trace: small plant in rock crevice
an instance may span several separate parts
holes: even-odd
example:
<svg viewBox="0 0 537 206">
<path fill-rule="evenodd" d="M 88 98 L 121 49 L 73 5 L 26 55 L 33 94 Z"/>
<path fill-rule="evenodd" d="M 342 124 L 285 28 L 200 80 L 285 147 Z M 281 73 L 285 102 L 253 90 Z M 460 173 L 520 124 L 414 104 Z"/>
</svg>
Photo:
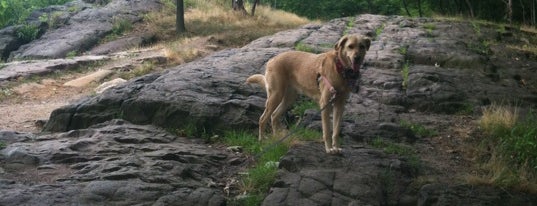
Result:
<svg viewBox="0 0 537 206">
<path fill-rule="evenodd" d="M 408 85 L 408 81 L 409 75 L 410 65 L 409 61 L 405 61 L 405 62 L 402 66 L 401 74 L 403 79 L 402 84 L 403 89 L 407 89 Z"/>
<path fill-rule="evenodd" d="M 230 146 L 239 146 L 248 154 L 256 157 L 256 161 L 254 165 L 246 171 L 244 176 L 242 176 L 239 186 L 242 194 L 242 197 L 238 199 L 234 199 L 229 202 L 230 205 L 260 205 L 265 195 L 267 194 L 270 187 L 274 181 L 278 167 L 278 161 L 283 155 L 287 153 L 288 147 L 288 142 L 284 142 L 281 144 L 272 145 L 275 140 L 262 141 L 258 141 L 255 134 L 247 131 L 227 131 L 222 139 L 223 143 Z"/>
<path fill-rule="evenodd" d="M 420 124 L 410 122 L 405 120 L 401 120 L 400 124 L 402 127 L 410 129 L 415 135 L 422 137 L 432 137 L 438 134 L 437 133 L 437 132 L 433 130 L 429 129 L 424 126 Z"/>
<path fill-rule="evenodd" d="M 300 51 L 308 52 L 312 53 L 316 50 L 314 48 L 304 43 L 300 42 L 295 45 L 295 50 Z"/>
</svg>

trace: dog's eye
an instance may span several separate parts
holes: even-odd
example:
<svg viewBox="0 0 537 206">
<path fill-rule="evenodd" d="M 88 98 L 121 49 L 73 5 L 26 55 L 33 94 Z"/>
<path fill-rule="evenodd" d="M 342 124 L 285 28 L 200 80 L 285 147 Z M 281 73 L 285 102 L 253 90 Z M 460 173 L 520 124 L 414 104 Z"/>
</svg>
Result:
<svg viewBox="0 0 537 206">
<path fill-rule="evenodd" d="M 348 48 L 350 49 L 354 49 L 355 46 L 353 45 L 349 45 Z"/>
</svg>

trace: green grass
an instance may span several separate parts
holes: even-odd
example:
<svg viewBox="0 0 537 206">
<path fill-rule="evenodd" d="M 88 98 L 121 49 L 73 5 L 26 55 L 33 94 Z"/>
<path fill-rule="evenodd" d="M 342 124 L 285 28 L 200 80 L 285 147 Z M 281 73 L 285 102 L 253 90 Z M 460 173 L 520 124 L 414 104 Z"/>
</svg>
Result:
<svg viewBox="0 0 537 206">
<path fill-rule="evenodd" d="M 405 62 L 402 66 L 401 74 L 403 79 L 402 84 L 403 89 L 406 89 L 408 85 L 408 81 L 410 65 L 409 61 L 405 61 Z"/>
<path fill-rule="evenodd" d="M 423 138 L 428 137 L 432 137 L 437 135 L 437 132 L 433 130 L 427 128 L 420 124 L 410 122 L 405 120 L 401 120 L 400 124 L 402 127 L 410 129 L 414 134 L 418 136 Z"/>
<path fill-rule="evenodd" d="M 376 138 L 368 144 L 376 148 L 383 149 L 384 152 L 388 154 L 394 154 L 399 156 L 406 161 L 405 161 L 408 166 L 407 170 L 408 169 L 411 175 L 415 177 L 419 175 L 422 168 L 422 163 L 420 159 L 417 155 L 415 149 L 410 146 L 398 143 L 391 142 L 379 137 Z"/>
<path fill-rule="evenodd" d="M 298 116 L 300 117 L 304 115 L 305 111 L 311 109 L 319 109 L 318 104 L 313 101 L 309 99 L 300 99 L 302 100 L 297 101 L 290 110 L 293 115 Z"/>
<path fill-rule="evenodd" d="M 300 51 L 308 52 L 312 53 L 316 50 L 314 48 L 301 42 L 300 42 L 295 45 L 295 50 Z"/>
<path fill-rule="evenodd" d="M 276 177 L 276 173 L 278 168 L 278 162 L 281 157 L 287 153 L 289 147 L 286 142 L 274 145 L 273 144 L 274 140 L 264 141 L 258 141 L 256 135 L 247 131 L 229 131 L 224 133 L 223 143 L 229 146 L 241 146 L 245 152 L 250 155 L 255 155 L 257 158 L 255 164 L 246 171 L 246 175 L 242 177 L 240 188 L 245 197 L 231 201 L 230 205 L 259 205 L 270 188 Z"/>
<path fill-rule="evenodd" d="M 436 25 L 433 23 L 428 23 L 423 26 L 427 33 L 428 38 L 429 37 L 433 37 L 433 34 L 432 34 L 435 29 L 436 29 Z"/>
<path fill-rule="evenodd" d="M 406 55 L 408 51 L 408 46 L 401 46 L 399 49 L 399 53 L 404 56 L 406 56 Z"/>
<path fill-rule="evenodd" d="M 531 111 L 524 117 L 518 117 L 516 108 L 494 104 L 484 110 L 479 124 L 483 134 L 483 137 L 478 148 L 479 155 L 485 159 L 482 166 L 486 173 L 479 177 L 481 183 L 485 183 L 503 187 L 510 188 L 533 193 L 537 193 L 537 111 Z"/>
<path fill-rule="evenodd" d="M 349 34 L 350 28 L 351 30 L 354 26 L 355 25 L 354 18 L 351 18 L 347 23 L 346 27 L 343 33 L 343 35 Z"/>
<path fill-rule="evenodd" d="M 390 154 L 394 154 L 404 156 L 414 155 L 415 154 L 415 150 L 411 147 L 406 145 L 394 143 L 383 139 L 381 137 L 377 137 L 370 143 L 372 147 L 378 148 L 382 148 L 386 153 Z"/>
<path fill-rule="evenodd" d="M 0 149 L 2 149 L 6 147 L 6 143 L 2 141 L 0 141 Z"/>
<path fill-rule="evenodd" d="M 375 29 L 375 39 L 379 39 L 377 38 L 382 34 L 383 30 L 384 32 L 385 24 L 382 24 L 382 25 Z"/>
</svg>

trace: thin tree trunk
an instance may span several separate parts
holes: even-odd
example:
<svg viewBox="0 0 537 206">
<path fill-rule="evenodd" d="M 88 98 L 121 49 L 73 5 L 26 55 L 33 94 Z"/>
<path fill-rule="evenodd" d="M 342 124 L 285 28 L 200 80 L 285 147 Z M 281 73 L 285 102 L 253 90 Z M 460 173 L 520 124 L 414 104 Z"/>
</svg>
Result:
<svg viewBox="0 0 537 206">
<path fill-rule="evenodd" d="M 419 17 L 423 17 L 421 4 L 421 0 L 418 0 L 418 7 Z"/>
<path fill-rule="evenodd" d="M 522 10 L 522 22 L 523 24 L 527 24 L 526 17 L 525 8 L 524 4 L 522 0 L 519 0 Z"/>
<path fill-rule="evenodd" d="M 403 0 L 403 4 L 406 12 L 409 17 L 411 17 L 411 15 L 408 9 L 407 3 L 406 0 Z"/>
<path fill-rule="evenodd" d="M 259 0 L 255 0 L 253 3 L 251 11 L 251 16 L 254 16 L 255 14 L 256 5 L 259 3 Z"/>
<path fill-rule="evenodd" d="M 535 7 L 535 2 L 537 2 L 537 0 L 533 1 L 532 0 L 533 8 L 531 13 L 533 18 L 532 17 L 533 21 L 533 26 L 537 26 L 537 22 L 536 21 L 537 19 L 535 14 L 535 10 L 537 10 L 537 7 Z"/>
<path fill-rule="evenodd" d="M 468 7 L 470 13 L 470 17 L 473 18 L 474 18 L 474 15 L 473 8 L 469 0 L 465 0 L 466 3 Z"/>
<path fill-rule="evenodd" d="M 178 34 L 186 32 L 186 30 L 184 20 L 184 1 L 182 0 L 176 0 L 176 33 Z"/>
<path fill-rule="evenodd" d="M 512 0 L 504 0 L 504 2 L 506 5 L 506 13 L 507 17 L 506 17 L 508 22 L 511 27 L 512 25 Z"/>
</svg>

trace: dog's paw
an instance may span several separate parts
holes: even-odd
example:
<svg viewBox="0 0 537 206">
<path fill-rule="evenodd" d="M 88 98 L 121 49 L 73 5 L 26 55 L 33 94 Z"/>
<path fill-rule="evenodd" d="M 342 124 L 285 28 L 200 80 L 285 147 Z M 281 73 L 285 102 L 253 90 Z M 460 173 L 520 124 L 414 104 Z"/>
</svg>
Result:
<svg viewBox="0 0 537 206">
<path fill-rule="evenodd" d="M 332 147 L 334 148 L 331 148 L 326 151 L 328 154 L 337 155 L 342 153 L 342 149 L 337 147 Z"/>
</svg>

